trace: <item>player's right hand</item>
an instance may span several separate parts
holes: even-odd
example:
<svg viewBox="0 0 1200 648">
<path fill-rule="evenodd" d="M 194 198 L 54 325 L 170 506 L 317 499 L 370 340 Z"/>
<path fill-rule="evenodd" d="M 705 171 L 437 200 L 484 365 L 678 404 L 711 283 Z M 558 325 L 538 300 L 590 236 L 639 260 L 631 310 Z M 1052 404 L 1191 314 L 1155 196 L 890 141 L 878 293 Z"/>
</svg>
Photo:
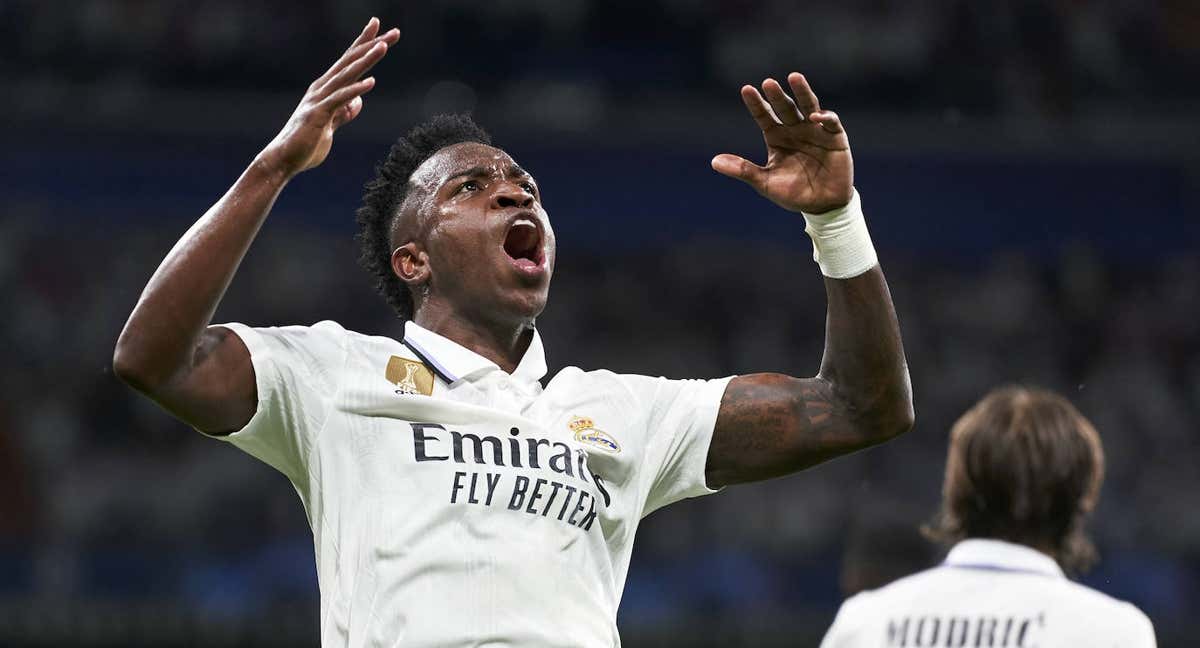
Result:
<svg viewBox="0 0 1200 648">
<path fill-rule="evenodd" d="M 288 178 L 322 163 L 330 150 L 333 134 L 337 128 L 358 116 L 363 107 L 362 96 L 372 88 L 375 82 L 373 77 L 361 78 L 364 74 L 383 58 L 389 47 L 398 41 L 401 32 L 395 28 L 379 35 L 380 21 L 372 17 L 360 35 L 331 67 L 311 84 L 296 110 L 281 131 L 264 150 L 259 157 Z"/>
<path fill-rule="evenodd" d="M 847 135 L 837 114 L 823 109 L 803 74 L 794 71 L 786 78 L 795 98 L 791 98 L 776 79 L 764 79 L 761 93 L 752 85 L 741 87 L 741 100 L 762 132 L 767 149 L 767 164 L 759 165 L 733 154 L 721 154 L 712 159 L 712 168 L 721 174 L 746 182 L 761 195 L 789 211 L 819 214 L 846 205 L 853 197 L 853 164 Z"/>
</svg>

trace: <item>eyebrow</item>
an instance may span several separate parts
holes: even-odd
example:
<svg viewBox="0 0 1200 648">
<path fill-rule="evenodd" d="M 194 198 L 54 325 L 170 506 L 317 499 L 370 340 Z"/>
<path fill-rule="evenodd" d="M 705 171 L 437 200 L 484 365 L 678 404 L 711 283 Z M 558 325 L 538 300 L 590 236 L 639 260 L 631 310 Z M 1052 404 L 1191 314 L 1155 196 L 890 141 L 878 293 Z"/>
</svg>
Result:
<svg viewBox="0 0 1200 648">
<path fill-rule="evenodd" d="M 446 178 L 443 184 L 447 184 L 458 178 L 465 177 L 475 178 L 482 177 L 486 177 L 490 175 L 490 167 L 479 165 L 455 173 Z M 530 174 L 516 163 L 512 163 L 506 170 L 506 175 L 521 177 L 532 178 Z"/>
</svg>

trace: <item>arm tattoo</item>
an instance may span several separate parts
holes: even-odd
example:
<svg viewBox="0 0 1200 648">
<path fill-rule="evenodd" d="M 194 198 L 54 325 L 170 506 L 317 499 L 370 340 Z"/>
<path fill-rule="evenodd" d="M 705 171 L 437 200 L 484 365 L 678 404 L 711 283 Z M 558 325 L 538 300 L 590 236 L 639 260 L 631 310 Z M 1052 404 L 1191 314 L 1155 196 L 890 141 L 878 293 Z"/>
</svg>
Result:
<svg viewBox="0 0 1200 648">
<path fill-rule="evenodd" d="M 708 473 L 710 485 L 755 481 L 788 473 L 798 469 L 797 460 L 809 466 L 818 461 L 802 457 L 816 457 L 822 445 L 835 440 L 839 433 L 839 418 L 831 384 L 819 378 L 801 380 L 778 374 L 757 374 L 733 379 L 723 398 L 708 457 Z"/>
<path fill-rule="evenodd" d="M 877 268 L 849 280 L 825 279 L 829 304 L 825 351 L 818 377 L 803 379 L 768 373 L 740 376 L 730 381 L 722 401 L 709 451 L 706 475 L 710 486 L 760 480 L 793 472 L 886 440 L 907 430 L 912 424 L 911 390 L 896 316 L 882 272 Z"/>
</svg>

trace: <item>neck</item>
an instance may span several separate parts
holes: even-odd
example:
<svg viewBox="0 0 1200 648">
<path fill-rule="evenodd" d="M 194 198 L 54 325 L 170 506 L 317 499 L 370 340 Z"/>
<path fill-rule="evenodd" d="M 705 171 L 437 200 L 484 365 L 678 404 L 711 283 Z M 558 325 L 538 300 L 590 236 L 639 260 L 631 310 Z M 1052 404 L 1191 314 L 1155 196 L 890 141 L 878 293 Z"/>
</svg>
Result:
<svg viewBox="0 0 1200 648">
<path fill-rule="evenodd" d="M 457 343 L 494 363 L 507 373 L 514 371 L 527 350 L 533 335 L 533 320 L 527 320 L 510 323 L 490 322 L 464 316 L 431 300 L 425 304 L 414 314 L 413 321 L 422 327 Z"/>
<path fill-rule="evenodd" d="M 1024 546 L 1038 551 L 1053 559 L 1061 564 L 1060 557 L 1060 551 L 1054 544 L 1044 541 L 1031 540 L 1001 536 L 989 536 L 981 535 L 979 536 L 969 536 L 984 539 L 994 539 Z"/>
</svg>

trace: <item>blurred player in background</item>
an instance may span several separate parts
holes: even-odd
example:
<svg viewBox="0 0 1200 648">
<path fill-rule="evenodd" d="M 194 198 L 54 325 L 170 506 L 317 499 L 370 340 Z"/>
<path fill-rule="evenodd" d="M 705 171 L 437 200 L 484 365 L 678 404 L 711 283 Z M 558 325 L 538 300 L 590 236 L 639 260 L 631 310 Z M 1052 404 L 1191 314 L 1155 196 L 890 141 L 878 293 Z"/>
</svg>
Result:
<svg viewBox="0 0 1200 648">
<path fill-rule="evenodd" d="M 794 99 L 774 80 L 742 88 L 741 97 L 763 133 L 769 155 L 765 167 L 728 154 L 713 158 L 714 170 L 744 181 L 785 210 L 804 213 L 828 293 L 826 348 L 818 376 L 804 379 L 769 373 L 711 380 L 674 380 L 566 368 L 543 386 L 547 366 L 535 321 L 545 305 L 555 260 L 555 238 L 536 181 L 467 117 L 442 117 L 419 126 L 395 144 L 369 184 L 359 216 L 364 263 L 404 323 L 403 339 L 358 335 L 328 320 L 309 327 L 253 328 L 237 323 L 209 326 L 212 314 L 278 194 L 293 176 L 324 161 L 336 129 L 357 116 L 374 81 L 363 76 L 400 37 L 372 20 L 339 61 L 312 84 L 292 118 L 222 198 L 184 235 L 151 278 L 118 341 L 113 367 L 125 381 L 195 428 L 236 445 L 286 474 L 300 495 L 313 530 L 321 595 L 322 645 L 423 645 L 619 646 L 616 617 L 638 522 L 654 509 L 728 485 L 786 474 L 899 435 L 913 424 L 910 388 L 895 312 L 860 209 L 847 137 L 835 113 L 823 110 L 801 74 L 787 77 Z M 621 168 L 593 179 L 597 201 L 621 180 Z"/>
<path fill-rule="evenodd" d="M 1084 570 L 1095 561 L 1095 551 L 1083 528 L 1096 503 L 1104 472 L 1104 456 L 1097 430 L 1064 398 L 1048 391 L 1009 386 L 991 392 L 957 421 L 950 434 L 941 513 L 927 533 L 942 541 L 954 544 L 943 564 L 877 589 L 846 600 L 822 643 L 823 648 L 876 648 L 908 646 L 1153 648 L 1156 639 L 1150 621 L 1137 607 L 1068 580 L 1064 573 Z"/>
</svg>

